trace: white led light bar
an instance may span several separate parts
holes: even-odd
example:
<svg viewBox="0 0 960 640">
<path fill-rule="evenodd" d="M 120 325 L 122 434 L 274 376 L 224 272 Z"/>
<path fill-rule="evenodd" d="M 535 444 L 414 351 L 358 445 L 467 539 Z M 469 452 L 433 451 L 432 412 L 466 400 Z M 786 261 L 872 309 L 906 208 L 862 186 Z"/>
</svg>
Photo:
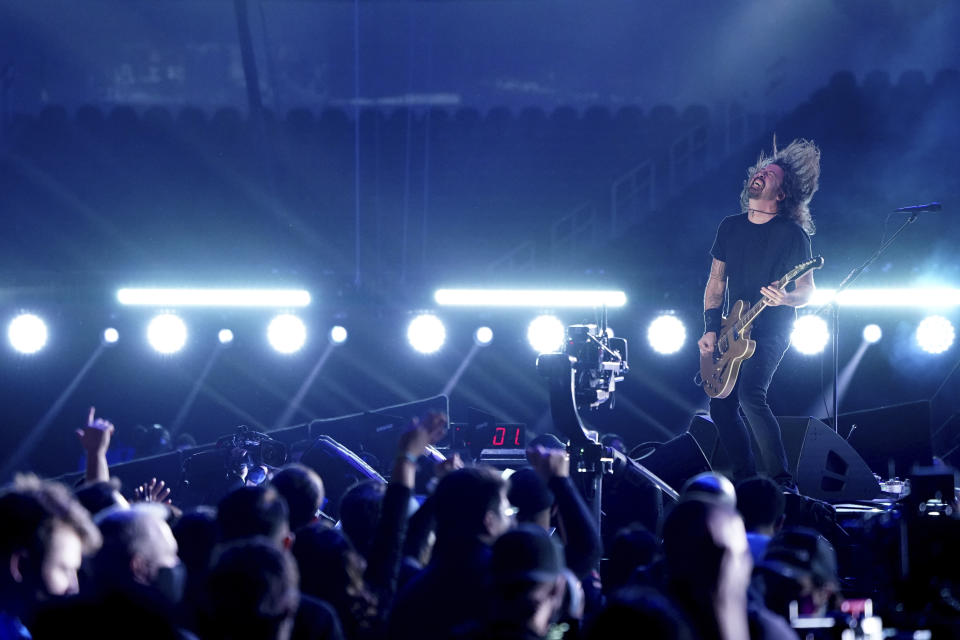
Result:
<svg viewBox="0 0 960 640">
<path fill-rule="evenodd" d="M 828 304 L 836 299 L 841 306 L 858 307 L 894 307 L 939 308 L 960 306 L 960 289 L 943 287 L 920 287 L 914 288 L 866 289 L 848 289 L 837 295 L 834 289 L 816 289 L 810 304 L 817 305 Z"/>
<path fill-rule="evenodd" d="M 126 288 L 117 290 L 117 300 L 124 305 L 138 306 L 183 307 L 187 306 L 202 307 L 257 307 L 280 308 L 305 307 L 311 303 L 310 293 L 305 290 L 241 289 L 145 289 Z"/>
<path fill-rule="evenodd" d="M 522 307 L 547 308 L 575 307 L 623 307 L 626 303 L 626 294 L 621 291 L 559 290 L 487 289 L 438 289 L 434 296 L 436 304 L 444 306 Z"/>
</svg>

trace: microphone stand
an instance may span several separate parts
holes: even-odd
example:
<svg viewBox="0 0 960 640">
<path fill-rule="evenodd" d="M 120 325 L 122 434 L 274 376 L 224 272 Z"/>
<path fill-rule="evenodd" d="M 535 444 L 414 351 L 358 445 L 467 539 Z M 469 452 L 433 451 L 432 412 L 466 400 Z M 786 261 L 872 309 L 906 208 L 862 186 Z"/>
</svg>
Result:
<svg viewBox="0 0 960 640">
<path fill-rule="evenodd" d="M 863 272 L 879 258 L 908 225 L 916 221 L 919 212 L 914 211 L 907 219 L 864 263 L 850 271 L 837 288 L 832 301 L 818 309 L 818 314 L 826 307 L 830 307 L 832 320 L 833 348 L 833 419 L 835 432 L 839 433 L 839 391 L 838 387 L 839 377 L 839 295 L 857 280 Z"/>
</svg>

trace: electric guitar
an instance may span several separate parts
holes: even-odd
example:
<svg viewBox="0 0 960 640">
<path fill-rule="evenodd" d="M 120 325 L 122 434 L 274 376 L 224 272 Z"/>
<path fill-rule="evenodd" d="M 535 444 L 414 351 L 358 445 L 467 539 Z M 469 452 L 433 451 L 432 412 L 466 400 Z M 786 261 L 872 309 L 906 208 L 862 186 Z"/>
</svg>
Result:
<svg viewBox="0 0 960 640">
<path fill-rule="evenodd" d="M 756 341 L 749 339 L 753 320 L 769 305 L 762 299 L 744 312 L 748 303 L 743 300 L 736 301 L 727 316 L 723 319 L 714 350 L 712 354 L 700 355 L 700 370 L 701 386 L 710 398 L 725 398 L 730 394 L 736 383 L 741 364 L 755 353 Z M 825 262 L 821 255 L 799 264 L 779 279 L 775 286 L 781 290 L 788 284 L 812 270 L 821 268 Z"/>
</svg>

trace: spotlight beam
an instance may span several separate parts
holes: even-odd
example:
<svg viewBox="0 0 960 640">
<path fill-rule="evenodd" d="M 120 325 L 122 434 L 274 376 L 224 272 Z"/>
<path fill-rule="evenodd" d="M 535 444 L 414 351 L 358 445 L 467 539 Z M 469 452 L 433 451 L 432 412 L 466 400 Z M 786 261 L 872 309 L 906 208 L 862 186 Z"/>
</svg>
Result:
<svg viewBox="0 0 960 640">
<path fill-rule="evenodd" d="M 335 344 L 328 344 L 322 353 L 319 359 L 306 377 L 293 398 L 292 398 L 283 412 L 277 419 L 274 424 L 274 429 L 278 429 L 284 427 L 298 410 L 306 394 L 312 386 L 324 365 L 330 356 L 337 347 Z"/>
<path fill-rule="evenodd" d="M 573 307 L 623 307 L 626 303 L 626 294 L 621 291 L 504 289 L 503 289 L 439 289 L 433 294 L 437 304 L 443 306 L 521 307 L 548 308 Z"/>
<path fill-rule="evenodd" d="M 822 391 L 820 399 L 808 410 L 808 415 L 815 416 L 823 412 L 821 419 L 829 419 L 829 412 L 834 411 L 833 407 L 839 406 L 839 402 L 845 395 L 866 351 L 872 344 L 863 339 L 855 353 L 839 373 L 836 386 L 837 401 L 834 401 L 834 385 L 830 384 Z"/>
<path fill-rule="evenodd" d="M 156 288 L 152 289 L 136 288 L 122 288 L 117 291 L 117 299 L 120 304 L 130 306 L 155 306 L 173 308 L 186 306 L 193 307 L 257 307 L 278 308 L 307 307 L 311 302 L 311 294 L 305 290 L 263 289 L 218 289 Z"/>
<path fill-rule="evenodd" d="M 448 381 L 442 391 L 440 395 L 449 396 L 452 391 L 458 383 L 460 379 L 478 352 L 482 347 L 477 344 L 473 344 L 467 355 L 461 362 L 452 376 Z"/>
<path fill-rule="evenodd" d="M 58 415 L 67 401 L 104 351 L 106 347 L 101 343 L 93 352 L 71 381 L 41 418 L 0 469 L 0 480 L 8 478 L 10 474 L 32 451 L 44 436 L 51 423 Z"/>
<path fill-rule="evenodd" d="M 169 430 L 171 437 L 177 435 L 187 415 L 194 404 L 196 399 L 220 354 L 225 346 L 219 343 L 214 349 L 211 355 L 208 359 L 200 375 L 194 383 L 189 394 L 181 406 L 172 422 Z"/>
</svg>

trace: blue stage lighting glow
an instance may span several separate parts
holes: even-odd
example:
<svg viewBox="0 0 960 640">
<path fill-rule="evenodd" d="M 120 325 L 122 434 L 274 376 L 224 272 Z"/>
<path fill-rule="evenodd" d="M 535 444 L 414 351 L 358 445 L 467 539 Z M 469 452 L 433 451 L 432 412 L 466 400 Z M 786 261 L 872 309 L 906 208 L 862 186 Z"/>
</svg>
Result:
<svg viewBox="0 0 960 640">
<path fill-rule="evenodd" d="M 409 343 L 417 351 L 424 354 L 430 354 L 439 350 L 445 342 L 446 332 L 444 325 L 438 317 L 432 314 L 422 314 L 415 317 L 408 326 L 407 335 Z"/>
<path fill-rule="evenodd" d="M 146 306 L 161 306 L 167 308 L 174 308 L 188 306 L 217 307 L 257 307 L 282 308 L 305 307 L 311 303 L 310 293 L 304 290 L 234 289 L 214 289 L 160 288 L 152 289 L 124 288 L 117 291 L 117 300 L 123 305 Z"/>
<path fill-rule="evenodd" d="M 837 294 L 834 289 L 816 289 L 810 303 L 819 306 L 836 300 L 842 307 L 894 307 L 925 308 L 949 308 L 960 306 L 960 289 L 945 287 L 918 287 L 914 288 L 862 289 L 849 289 Z"/>
<path fill-rule="evenodd" d="M 626 303 L 626 294 L 621 291 L 504 289 L 440 289 L 435 292 L 434 297 L 437 304 L 444 306 L 524 307 L 533 307 L 543 309 L 567 307 L 623 307 Z"/>
<path fill-rule="evenodd" d="M 933 315 L 925 318 L 919 325 L 916 331 L 916 339 L 919 346 L 925 351 L 932 354 L 942 353 L 951 347 L 955 338 L 955 329 L 951 322 L 943 316 Z"/>
<path fill-rule="evenodd" d="M 330 331 L 330 340 L 335 344 L 341 344 L 347 340 L 348 336 L 348 332 L 346 328 L 337 324 L 336 326 L 332 327 Z"/>
<path fill-rule="evenodd" d="M 17 352 L 28 355 L 36 353 L 42 349 L 46 344 L 48 337 L 47 327 L 41 318 L 33 314 L 26 313 L 16 316 L 10 323 L 8 329 L 8 338 L 11 345 Z"/>
<path fill-rule="evenodd" d="M 481 326 L 475 331 L 474 338 L 476 344 L 483 346 L 490 344 L 493 338 L 493 332 L 491 328 L 486 326 Z"/>
<path fill-rule="evenodd" d="M 648 328 L 647 335 L 649 343 L 655 352 L 665 355 L 674 354 L 682 348 L 686 339 L 686 330 L 684 324 L 676 316 L 669 314 L 663 314 L 652 321 Z"/>
<path fill-rule="evenodd" d="M 829 332 L 826 322 L 818 315 L 803 315 L 795 321 L 791 337 L 791 343 L 796 350 L 805 355 L 814 355 L 823 351 L 829 339 Z"/>
<path fill-rule="evenodd" d="M 528 326 L 527 337 L 530 344 L 537 353 L 551 353 L 560 351 L 566 339 L 566 327 L 558 318 L 552 315 L 541 315 L 532 320 Z"/>
<path fill-rule="evenodd" d="M 862 335 L 864 340 L 869 344 L 877 343 L 882 337 L 882 330 L 877 324 L 869 324 L 864 327 Z"/>
<path fill-rule="evenodd" d="M 272 319 L 267 330 L 268 341 L 277 352 L 284 354 L 291 354 L 300 350 L 305 345 L 307 334 L 306 327 L 299 317 L 289 314 L 281 314 Z"/>
<path fill-rule="evenodd" d="M 185 345 L 187 338 L 187 328 L 182 319 L 175 315 L 167 313 L 155 316 L 148 325 L 147 334 L 148 341 L 155 350 L 162 354 L 168 355 L 180 351 Z"/>
</svg>

